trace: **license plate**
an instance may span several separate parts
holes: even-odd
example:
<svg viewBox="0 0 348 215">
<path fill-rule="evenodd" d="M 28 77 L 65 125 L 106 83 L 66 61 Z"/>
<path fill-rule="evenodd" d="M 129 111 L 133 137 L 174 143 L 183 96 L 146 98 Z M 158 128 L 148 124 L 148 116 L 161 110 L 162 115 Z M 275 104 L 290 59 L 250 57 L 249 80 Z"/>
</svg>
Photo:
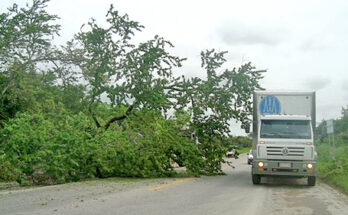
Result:
<svg viewBox="0 0 348 215">
<path fill-rule="evenodd" d="M 282 168 L 291 168 L 291 163 L 279 163 L 279 167 Z"/>
</svg>

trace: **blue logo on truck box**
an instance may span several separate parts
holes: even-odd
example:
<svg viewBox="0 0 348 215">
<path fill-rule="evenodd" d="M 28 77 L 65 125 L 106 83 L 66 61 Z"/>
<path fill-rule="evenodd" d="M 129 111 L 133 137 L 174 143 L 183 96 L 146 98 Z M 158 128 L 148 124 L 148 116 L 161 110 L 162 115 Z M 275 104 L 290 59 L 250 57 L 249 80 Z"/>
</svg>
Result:
<svg viewBox="0 0 348 215">
<path fill-rule="evenodd" d="M 278 99 L 274 96 L 266 96 L 261 100 L 259 108 L 260 110 L 260 114 L 263 115 L 273 115 L 280 114 L 280 103 Z"/>
</svg>

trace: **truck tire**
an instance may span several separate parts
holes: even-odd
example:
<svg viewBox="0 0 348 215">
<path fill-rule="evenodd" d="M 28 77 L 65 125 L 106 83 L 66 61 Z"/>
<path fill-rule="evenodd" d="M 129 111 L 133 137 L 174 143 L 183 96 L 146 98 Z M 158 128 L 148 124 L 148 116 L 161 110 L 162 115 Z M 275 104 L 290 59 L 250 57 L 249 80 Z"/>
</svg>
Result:
<svg viewBox="0 0 348 215">
<path fill-rule="evenodd" d="M 252 174 L 252 180 L 253 184 L 256 184 L 254 185 L 259 184 L 260 184 L 261 180 L 261 176 L 256 174 Z"/>
<path fill-rule="evenodd" d="M 308 176 L 308 186 L 315 186 L 316 181 L 316 177 L 314 176 Z"/>
</svg>

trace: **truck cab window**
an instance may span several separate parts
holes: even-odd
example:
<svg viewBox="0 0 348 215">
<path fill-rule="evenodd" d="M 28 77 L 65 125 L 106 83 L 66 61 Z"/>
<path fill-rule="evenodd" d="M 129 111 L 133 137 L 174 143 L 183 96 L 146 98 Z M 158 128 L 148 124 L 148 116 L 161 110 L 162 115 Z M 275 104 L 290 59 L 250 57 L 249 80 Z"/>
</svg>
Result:
<svg viewBox="0 0 348 215">
<path fill-rule="evenodd" d="M 263 138 L 280 138 L 301 139 L 311 139 L 311 134 L 310 121 L 308 120 L 261 120 L 261 126 L 260 137 Z"/>
</svg>

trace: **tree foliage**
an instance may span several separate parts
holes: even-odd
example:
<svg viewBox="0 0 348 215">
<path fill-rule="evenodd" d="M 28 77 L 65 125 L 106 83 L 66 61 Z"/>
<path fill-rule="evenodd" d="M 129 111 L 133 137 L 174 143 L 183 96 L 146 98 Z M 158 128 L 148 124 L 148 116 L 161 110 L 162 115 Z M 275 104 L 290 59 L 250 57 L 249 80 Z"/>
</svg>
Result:
<svg viewBox="0 0 348 215">
<path fill-rule="evenodd" d="M 73 114 L 54 106 L 50 113 L 41 113 L 32 114 L 24 113 L 9 121 L 1 132 L 0 159 L 1 163 L 0 178 L 16 180 L 21 183 L 59 183 L 67 181 L 75 181 L 83 178 L 98 177 L 123 176 L 143 177 L 168 176 L 175 174 L 172 164 L 175 160 L 180 160 L 191 174 L 201 174 L 203 160 L 195 144 L 184 136 L 180 131 L 183 122 L 179 120 L 166 120 L 158 113 L 149 111 L 145 112 L 139 112 L 128 119 L 121 125 L 115 126 L 105 132 L 98 129 L 90 118 L 83 113 Z M 101 108 L 105 111 L 108 107 Z"/>
<path fill-rule="evenodd" d="M 59 25 L 54 22 L 59 18 L 57 16 L 48 14 L 45 10 L 47 0 L 34 0 L 31 5 L 27 4 L 25 8 L 20 8 L 15 4 L 7 10 L 8 12 L 0 14 L 0 64 L 2 65 L 0 69 L 0 82 L 1 86 L 0 97 L 0 107 L 2 118 L 13 117 L 17 111 L 23 111 L 31 109 L 30 106 L 37 100 L 42 99 L 40 91 L 45 89 L 50 73 L 41 69 L 52 59 L 54 50 L 52 43 L 52 39 L 57 36 L 60 29 Z"/>
<path fill-rule="evenodd" d="M 16 4 L 0 15 L 0 118 L 1 125 L 0 135 L 0 178 L 4 180 L 16 180 L 22 183 L 58 183 L 92 177 L 127 176 L 141 177 L 168 176 L 175 174 L 173 163 L 185 166 L 190 174 L 222 174 L 221 165 L 224 153 L 223 141 L 230 133 L 229 129 L 231 121 L 237 121 L 248 125 L 251 111 L 251 99 L 252 91 L 262 89 L 258 82 L 262 79 L 263 70 L 256 70 L 250 62 L 231 69 L 224 67 L 227 51 L 219 52 L 213 49 L 201 52 L 202 69 L 206 72 L 206 77 L 177 77 L 173 71 L 179 69 L 184 65 L 185 59 L 172 54 L 173 43 L 157 35 L 152 39 L 138 43 L 134 43 L 134 36 L 144 28 L 141 24 L 120 13 L 111 5 L 106 14 L 106 24 L 102 25 L 92 18 L 63 46 L 55 47 L 52 43 L 53 39 L 58 36 L 61 26 L 57 24 L 58 16 L 49 14 L 46 10 L 49 0 L 34 0 L 23 8 L 19 8 Z"/>
</svg>

